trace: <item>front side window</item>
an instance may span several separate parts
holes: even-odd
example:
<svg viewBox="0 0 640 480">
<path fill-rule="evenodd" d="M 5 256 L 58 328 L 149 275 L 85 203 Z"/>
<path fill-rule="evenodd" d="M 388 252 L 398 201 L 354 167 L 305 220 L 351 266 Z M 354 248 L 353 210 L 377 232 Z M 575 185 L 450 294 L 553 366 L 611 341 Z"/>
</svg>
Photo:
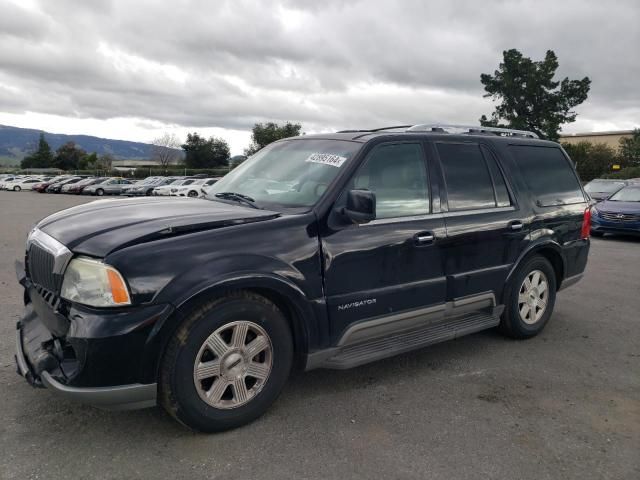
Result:
<svg viewBox="0 0 640 480">
<path fill-rule="evenodd" d="M 357 172 L 351 184 L 351 188 L 371 190 L 376 196 L 376 219 L 422 215 L 429 213 L 429 195 L 427 175 L 421 145 L 413 144 L 402 144 L 382 145 L 374 149 Z"/>
<path fill-rule="evenodd" d="M 443 169 L 445 178 L 449 210 L 454 211 L 489 208 L 496 207 L 496 201 L 492 179 L 488 168 L 479 146 L 471 143 L 438 143 L 436 145 Z"/>
<path fill-rule="evenodd" d="M 315 204 L 352 157 L 361 147 L 361 143 L 339 140 L 313 139 L 298 139 L 278 142 L 266 147 L 256 153 L 217 182 L 207 192 L 207 198 L 212 199 L 222 198 L 226 194 L 238 194 L 253 200 L 259 205 L 278 207 L 309 207 Z"/>
<path fill-rule="evenodd" d="M 569 161 L 558 147 L 535 146 L 527 145 L 510 145 L 510 149 L 523 175 L 524 180 L 539 206 L 549 206 L 581 203 L 585 201 L 577 176 Z"/>
</svg>

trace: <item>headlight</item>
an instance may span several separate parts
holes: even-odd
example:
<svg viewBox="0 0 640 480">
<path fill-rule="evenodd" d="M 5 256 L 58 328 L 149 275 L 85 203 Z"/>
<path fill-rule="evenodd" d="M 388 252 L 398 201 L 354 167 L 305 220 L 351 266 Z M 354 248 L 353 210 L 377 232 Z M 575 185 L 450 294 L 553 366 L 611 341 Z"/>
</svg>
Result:
<svg viewBox="0 0 640 480">
<path fill-rule="evenodd" d="M 131 305 L 128 289 L 121 274 L 114 268 L 99 261 L 84 257 L 77 257 L 70 262 L 65 272 L 61 290 L 61 296 L 68 300 L 96 307 L 103 307 Z"/>
<path fill-rule="evenodd" d="M 594 205 L 593 207 L 592 205 L 591 210 L 591 215 L 594 216 L 598 216 L 599 214 L 599 212 Z"/>
</svg>

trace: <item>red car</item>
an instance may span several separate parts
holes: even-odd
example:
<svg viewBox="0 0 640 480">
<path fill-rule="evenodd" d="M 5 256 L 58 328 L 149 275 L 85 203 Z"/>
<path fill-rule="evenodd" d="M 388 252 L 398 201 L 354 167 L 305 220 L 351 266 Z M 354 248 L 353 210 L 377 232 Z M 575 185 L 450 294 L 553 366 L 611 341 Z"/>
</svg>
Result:
<svg viewBox="0 0 640 480">
<path fill-rule="evenodd" d="M 40 183 L 36 184 L 32 187 L 32 190 L 41 193 L 45 193 L 47 188 L 51 185 L 53 184 L 64 180 L 70 178 L 70 176 L 63 176 L 61 177 L 56 177 L 45 182 Z"/>
</svg>

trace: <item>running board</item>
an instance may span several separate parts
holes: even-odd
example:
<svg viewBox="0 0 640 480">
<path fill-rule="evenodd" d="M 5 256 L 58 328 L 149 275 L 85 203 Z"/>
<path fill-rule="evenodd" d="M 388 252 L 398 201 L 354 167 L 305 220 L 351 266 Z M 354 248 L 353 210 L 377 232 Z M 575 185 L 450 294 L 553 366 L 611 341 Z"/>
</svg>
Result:
<svg viewBox="0 0 640 480">
<path fill-rule="evenodd" d="M 423 327 L 404 331 L 357 344 L 332 349 L 329 356 L 313 365 L 307 365 L 307 369 L 316 368 L 343 369 L 351 368 L 434 344 L 464 336 L 497 326 L 500 321 L 500 313 L 496 309 L 490 313 L 478 312 L 429 324 Z"/>
</svg>

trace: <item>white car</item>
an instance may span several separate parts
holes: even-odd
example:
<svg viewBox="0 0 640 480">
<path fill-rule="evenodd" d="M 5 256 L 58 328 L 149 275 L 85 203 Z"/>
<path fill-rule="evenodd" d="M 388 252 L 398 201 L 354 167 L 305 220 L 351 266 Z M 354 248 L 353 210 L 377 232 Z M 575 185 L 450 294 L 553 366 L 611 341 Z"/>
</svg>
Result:
<svg viewBox="0 0 640 480">
<path fill-rule="evenodd" d="M 19 185 L 26 181 L 31 180 L 39 180 L 39 177 L 29 176 L 16 176 L 11 178 L 9 178 L 4 181 L 0 184 L 0 189 L 12 191 L 13 190 L 18 191 L 22 189 Z"/>
<path fill-rule="evenodd" d="M 40 178 L 42 177 L 33 177 L 29 178 L 25 178 L 18 181 L 12 182 L 7 185 L 7 190 L 17 191 L 28 190 L 32 190 L 34 185 L 50 179 L 50 177 Z"/>
<path fill-rule="evenodd" d="M 219 179 L 216 178 L 206 178 L 202 179 L 198 179 L 189 184 L 184 184 L 177 186 L 172 186 L 170 195 L 175 196 L 185 196 L 195 198 L 200 196 L 202 192 L 202 189 L 212 185 Z"/>
<path fill-rule="evenodd" d="M 153 191 L 153 195 L 163 196 L 167 196 L 171 195 L 171 190 L 180 186 L 186 186 L 192 184 L 196 179 L 178 179 L 168 184 L 157 187 L 155 187 Z"/>
</svg>

